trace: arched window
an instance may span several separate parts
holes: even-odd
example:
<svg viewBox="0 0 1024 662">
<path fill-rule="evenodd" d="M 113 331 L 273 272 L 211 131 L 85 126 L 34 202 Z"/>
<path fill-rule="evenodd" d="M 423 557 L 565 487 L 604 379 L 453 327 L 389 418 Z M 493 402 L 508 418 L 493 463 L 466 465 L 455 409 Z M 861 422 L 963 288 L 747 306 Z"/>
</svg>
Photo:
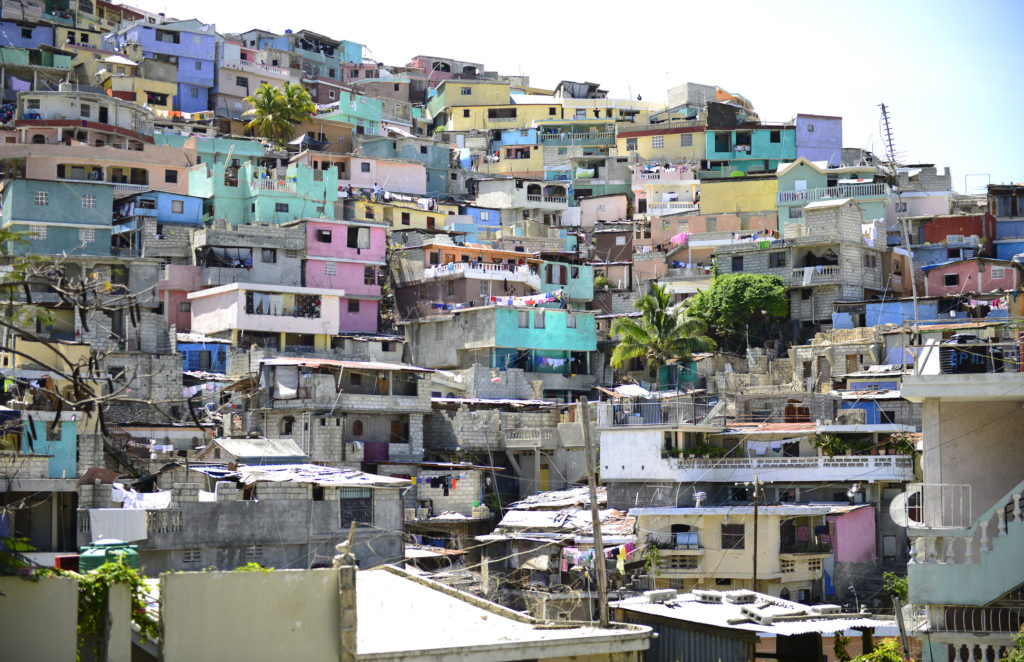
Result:
<svg viewBox="0 0 1024 662">
<path fill-rule="evenodd" d="M 357 437 L 364 435 L 364 426 L 362 420 L 354 420 L 352 427 L 352 436 Z"/>
</svg>

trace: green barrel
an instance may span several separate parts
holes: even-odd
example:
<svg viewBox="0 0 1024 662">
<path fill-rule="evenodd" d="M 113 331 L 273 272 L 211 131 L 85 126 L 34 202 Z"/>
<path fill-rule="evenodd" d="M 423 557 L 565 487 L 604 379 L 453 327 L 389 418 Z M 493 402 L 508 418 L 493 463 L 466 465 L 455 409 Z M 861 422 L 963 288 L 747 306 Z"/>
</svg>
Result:
<svg viewBox="0 0 1024 662">
<path fill-rule="evenodd" d="M 86 573 L 98 568 L 107 562 L 118 562 L 119 558 L 123 558 L 126 565 L 136 570 L 140 569 L 139 555 L 137 545 L 133 545 L 123 541 L 111 539 L 104 539 L 82 547 L 79 562 L 79 572 Z"/>
</svg>

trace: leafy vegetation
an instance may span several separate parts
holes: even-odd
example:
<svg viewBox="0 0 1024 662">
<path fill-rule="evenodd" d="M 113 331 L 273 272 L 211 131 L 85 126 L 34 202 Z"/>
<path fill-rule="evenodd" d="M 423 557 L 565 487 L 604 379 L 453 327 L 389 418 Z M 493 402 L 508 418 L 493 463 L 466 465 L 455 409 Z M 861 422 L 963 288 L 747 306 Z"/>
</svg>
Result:
<svg viewBox="0 0 1024 662">
<path fill-rule="evenodd" d="M 903 655 L 900 645 L 896 639 L 885 639 L 878 644 L 873 651 L 854 658 L 852 662 L 910 662 Z"/>
<path fill-rule="evenodd" d="M 905 603 L 908 599 L 908 578 L 889 571 L 884 571 L 882 577 L 883 581 L 882 586 L 883 591 L 892 597 L 896 597 Z"/>
<path fill-rule="evenodd" d="M 268 84 L 263 84 L 252 94 L 242 99 L 252 107 L 244 113 L 242 117 L 251 118 L 246 125 L 247 130 L 280 145 L 291 138 L 297 125 L 316 112 L 316 107 L 307 91 L 300 84 L 286 83 L 283 91 Z"/>
<path fill-rule="evenodd" d="M 694 352 L 713 351 L 716 347 L 715 341 L 705 335 L 707 326 L 700 320 L 685 316 L 680 309 L 673 309 L 671 295 L 667 287 L 654 283 L 649 293 L 637 300 L 635 307 L 642 315 L 638 318 L 617 318 L 611 327 L 611 334 L 620 341 L 612 353 L 611 363 L 614 368 L 621 369 L 630 359 L 643 358 L 650 377 L 656 377 L 656 369 L 671 360 L 679 362 L 688 360 Z"/>
<path fill-rule="evenodd" d="M 714 275 L 710 289 L 700 291 L 687 301 L 687 314 L 692 318 L 703 320 L 720 346 L 740 349 L 745 343 L 745 335 L 749 327 L 756 335 L 764 335 L 764 328 L 778 320 L 784 320 L 788 314 L 788 294 L 782 279 L 778 276 L 746 273 Z"/>
<path fill-rule="evenodd" d="M 1024 626 L 1022 626 L 1018 633 L 1014 637 L 1015 647 L 1009 651 L 1006 657 L 1002 658 L 1001 662 L 1024 662 Z"/>
<path fill-rule="evenodd" d="M 145 587 L 142 577 L 132 568 L 121 562 L 108 562 L 93 571 L 81 575 L 70 574 L 78 580 L 79 592 L 79 614 L 78 618 L 79 658 L 81 659 L 83 648 L 91 642 L 95 645 L 101 638 L 107 625 L 107 605 L 110 587 L 115 584 L 124 584 L 129 588 L 131 600 L 131 619 L 139 627 L 142 638 L 153 641 L 159 637 L 158 623 L 149 613 L 146 608 Z M 97 656 L 100 652 L 94 647 L 93 651 Z"/>
</svg>

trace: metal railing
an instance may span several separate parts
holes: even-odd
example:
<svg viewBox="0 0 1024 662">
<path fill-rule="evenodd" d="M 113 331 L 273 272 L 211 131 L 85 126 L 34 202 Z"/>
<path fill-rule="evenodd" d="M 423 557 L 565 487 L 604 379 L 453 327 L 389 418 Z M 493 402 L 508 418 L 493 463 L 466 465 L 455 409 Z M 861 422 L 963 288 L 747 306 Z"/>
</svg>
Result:
<svg viewBox="0 0 1024 662">
<path fill-rule="evenodd" d="M 908 528 L 948 529 L 953 528 L 966 528 L 971 526 L 973 522 L 971 507 L 971 486 L 967 484 L 944 484 L 912 483 L 907 486 L 905 508 Z"/>
<path fill-rule="evenodd" d="M 882 183 L 866 183 L 864 184 L 855 184 L 809 189 L 801 191 L 782 191 L 777 194 L 777 203 L 808 203 L 823 200 L 849 198 L 880 197 L 888 197 L 890 193 L 889 185 Z"/>
<path fill-rule="evenodd" d="M 606 427 L 629 426 L 674 426 L 690 424 L 700 424 L 714 408 L 714 404 L 686 402 L 636 402 L 623 404 L 597 403 L 594 408 L 598 411 L 598 425 Z"/>
</svg>

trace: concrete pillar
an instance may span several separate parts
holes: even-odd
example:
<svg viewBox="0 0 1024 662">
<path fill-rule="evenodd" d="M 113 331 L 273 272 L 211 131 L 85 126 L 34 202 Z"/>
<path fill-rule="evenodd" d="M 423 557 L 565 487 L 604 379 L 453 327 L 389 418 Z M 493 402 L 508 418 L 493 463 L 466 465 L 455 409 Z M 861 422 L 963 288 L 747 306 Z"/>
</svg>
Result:
<svg viewBox="0 0 1024 662">
<path fill-rule="evenodd" d="M 334 567 L 339 571 L 340 633 L 340 639 L 339 662 L 356 662 L 357 632 L 356 568 L 356 561 L 350 550 L 350 543 L 342 543 L 336 547 L 340 554 L 334 557 Z"/>
<path fill-rule="evenodd" d="M 109 589 L 107 608 L 107 627 L 105 631 L 105 662 L 131 662 L 131 598 L 128 586 L 123 584 L 112 584 Z"/>
</svg>

